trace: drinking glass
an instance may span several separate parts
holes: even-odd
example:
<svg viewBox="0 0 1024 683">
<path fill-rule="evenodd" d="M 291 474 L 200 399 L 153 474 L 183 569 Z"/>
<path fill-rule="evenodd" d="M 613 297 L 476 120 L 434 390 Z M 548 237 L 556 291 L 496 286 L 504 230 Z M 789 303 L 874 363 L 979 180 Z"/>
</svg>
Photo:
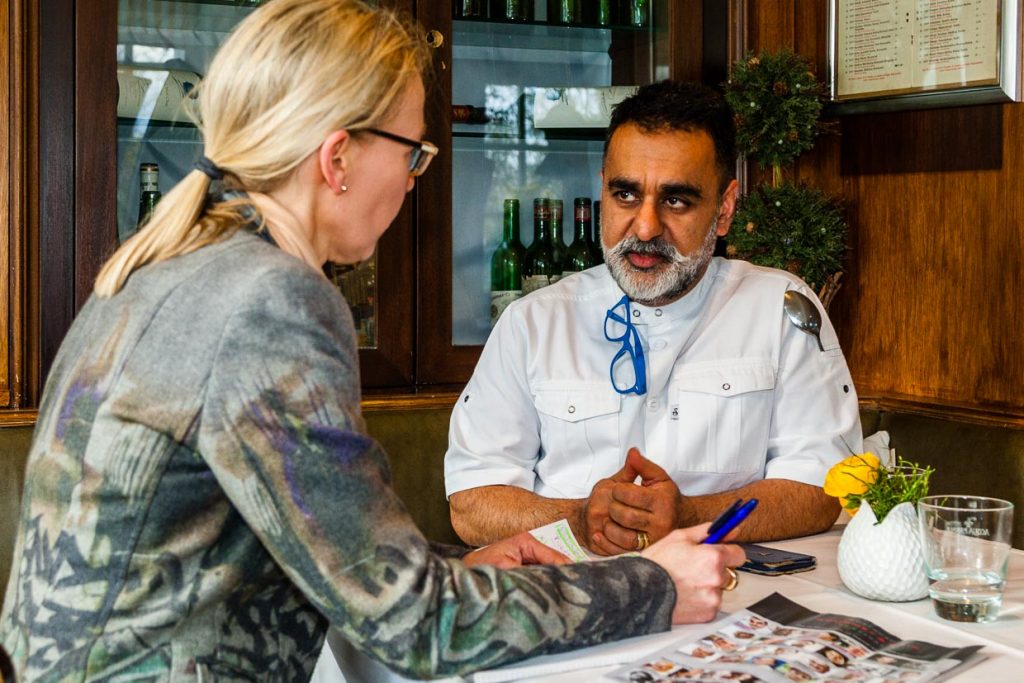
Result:
<svg viewBox="0 0 1024 683">
<path fill-rule="evenodd" d="M 990 622 L 996 620 L 1001 604 L 1011 546 L 1013 504 L 1002 499 L 961 495 L 936 495 L 923 498 L 918 503 L 919 521 L 930 595 L 937 614 L 944 619 L 965 622 Z"/>
</svg>

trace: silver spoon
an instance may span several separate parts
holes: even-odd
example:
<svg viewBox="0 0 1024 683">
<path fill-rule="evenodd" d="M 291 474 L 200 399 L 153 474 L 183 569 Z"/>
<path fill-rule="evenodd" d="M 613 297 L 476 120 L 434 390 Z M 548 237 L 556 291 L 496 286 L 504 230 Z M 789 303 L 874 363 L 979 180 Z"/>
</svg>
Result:
<svg viewBox="0 0 1024 683">
<path fill-rule="evenodd" d="M 820 351 L 824 351 L 820 336 L 822 320 L 819 310 L 807 296 L 797 291 L 790 290 L 784 293 L 784 309 L 793 325 L 802 331 L 814 336 L 817 341 Z"/>
</svg>

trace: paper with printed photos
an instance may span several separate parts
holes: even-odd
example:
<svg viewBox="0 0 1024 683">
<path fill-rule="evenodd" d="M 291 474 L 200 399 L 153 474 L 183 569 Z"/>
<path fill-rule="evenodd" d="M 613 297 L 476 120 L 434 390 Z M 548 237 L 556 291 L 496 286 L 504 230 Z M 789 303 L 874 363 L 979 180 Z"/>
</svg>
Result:
<svg viewBox="0 0 1024 683">
<path fill-rule="evenodd" d="M 866 620 L 843 615 L 813 612 L 775 592 L 763 600 L 712 625 L 705 637 L 672 646 L 614 671 L 605 680 L 633 683 L 675 682 L 790 683 L 797 681 L 822 681 L 828 683 L 922 683 L 941 680 L 982 660 L 979 646 L 957 648 L 898 638 Z"/>
</svg>

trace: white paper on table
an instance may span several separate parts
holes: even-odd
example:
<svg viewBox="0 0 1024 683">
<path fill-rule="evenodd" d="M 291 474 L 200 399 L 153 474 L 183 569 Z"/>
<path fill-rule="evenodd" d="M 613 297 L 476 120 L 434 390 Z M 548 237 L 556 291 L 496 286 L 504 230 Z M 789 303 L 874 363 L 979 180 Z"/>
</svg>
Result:
<svg viewBox="0 0 1024 683">
<path fill-rule="evenodd" d="M 547 525 L 531 530 L 530 534 L 543 544 L 565 555 L 574 561 L 581 562 L 606 559 L 586 550 L 576 539 L 566 519 L 562 519 Z"/>
<path fill-rule="evenodd" d="M 693 637 L 688 631 L 667 631 L 661 633 L 624 639 L 617 641 L 561 653 L 536 657 L 526 662 L 480 672 L 471 675 L 472 683 L 500 683 L 598 667 L 626 664 L 682 642 Z"/>
</svg>

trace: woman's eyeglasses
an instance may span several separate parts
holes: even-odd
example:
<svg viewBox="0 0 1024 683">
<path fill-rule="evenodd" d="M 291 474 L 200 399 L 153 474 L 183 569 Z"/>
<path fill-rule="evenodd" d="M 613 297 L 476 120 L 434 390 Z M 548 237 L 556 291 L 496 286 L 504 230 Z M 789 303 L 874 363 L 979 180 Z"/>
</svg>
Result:
<svg viewBox="0 0 1024 683">
<path fill-rule="evenodd" d="M 614 342 L 621 342 L 622 346 L 612 359 L 609 370 L 612 385 L 615 391 L 621 394 L 633 393 L 640 395 L 646 394 L 646 364 L 641 340 L 637 331 L 630 319 L 629 302 L 628 296 L 624 296 L 617 304 L 607 311 L 604 323 L 604 332 L 607 340 Z M 620 388 L 616 382 L 615 373 L 616 363 L 627 354 L 630 358 L 635 379 L 633 385 L 626 388 Z"/>
<path fill-rule="evenodd" d="M 385 131 L 373 128 L 361 129 L 371 134 L 391 140 L 411 147 L 412 151 L 409 162 L 409 175 L 416 177 L 424 173 L 439 150 L 434 144 L 426 141 L 417 141 Z"/>
</svg>

